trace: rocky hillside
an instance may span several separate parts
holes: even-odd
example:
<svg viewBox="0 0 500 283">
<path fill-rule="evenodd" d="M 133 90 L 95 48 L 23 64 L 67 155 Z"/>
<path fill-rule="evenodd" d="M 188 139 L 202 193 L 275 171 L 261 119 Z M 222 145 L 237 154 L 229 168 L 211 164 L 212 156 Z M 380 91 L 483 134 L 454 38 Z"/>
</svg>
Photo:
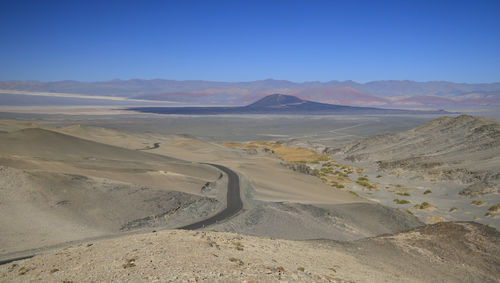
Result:
<svg viewBox="0 0 500 283">
<path fill-rule="evenodd" d="M 174 230 L 127 236 L 96 242 L 88 242 L 44 253 L 29 259 L 0 265 L 0 282 L 7 282 L 198 282 L 202 281 L 211 282 L 497 282 L 499 272 L 500 236 L 497 230 L 480 224 L 467 222 L 455 223 L 448 222 L 418 228 L 407 232 L 382 236 L 350 242 L 277 240 L 210 231 L 190 231 Z"/>
<path fill-rule="evenodd" d="M 348 144 L 338 151 L 349 161 L 375 161 L 381 170 L 398 175 L 403 174 L 438 181 L 450 181 L 468 185 L 461 194 L 472 195 L 499 192 L 500 188 L 500 121 L 465 115 L 461 115 L 457 117 L 443 117 L 436 119 L 410 130 L 394 134 L 379 135 Z"/>
</svg>

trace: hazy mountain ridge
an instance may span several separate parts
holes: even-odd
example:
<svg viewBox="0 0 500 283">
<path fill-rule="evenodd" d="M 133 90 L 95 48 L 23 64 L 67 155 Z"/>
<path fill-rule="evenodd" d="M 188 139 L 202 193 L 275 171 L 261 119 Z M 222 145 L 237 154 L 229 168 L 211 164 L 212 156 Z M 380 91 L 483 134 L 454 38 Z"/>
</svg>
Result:
<svg viewBox="0 0 500 283">
<path fill-rule="evenodd" d="M 365 83 L 358 83 L 353 81 L 305 82 L 299 83 L 283 80 L 275 80 L 271 79 L 247 82 L 219 82 L 196 80 L 181 81 L 160 79 L 146 80 L 139 79 L 123 80 L 116 80 L 93 82 L 65 81 L 51 82 L 21 81 L 10 81 L 0 82 L 0 90 L 6 92 L 10 90 L 39 92 L 72 93 L 91 95 L 104 95 L 160 101 L 164 100 L 180 102 L 189 104 L 224 105 L 243 105 L 273 93 L 281 93 L 298 96 L 304 99 L 336 104 L 372 106 L 405 106 L 424 107 L 457 106 L 496 106 L 500 105 L 500 83 L 488 83 L 476 84 L 456 83 L 443 81 L 429 82 L 401 81 L 376 81 Z"/>
<path fill-rule="evenodd" d="M 500 123 L 496 120 L 462 115 L 457 117 L 442 117 L 410 130 L 394 134 L 380 135 L 349 144 L 341 149 L 346 159 L 354 161 L 369 160 L 376 161 L 380 169 L 396 174 L 408 174 L 432 180 L 451 181 L 469 185 L 462 193 L 469 195 L 500 192 Z"/>
</svg>

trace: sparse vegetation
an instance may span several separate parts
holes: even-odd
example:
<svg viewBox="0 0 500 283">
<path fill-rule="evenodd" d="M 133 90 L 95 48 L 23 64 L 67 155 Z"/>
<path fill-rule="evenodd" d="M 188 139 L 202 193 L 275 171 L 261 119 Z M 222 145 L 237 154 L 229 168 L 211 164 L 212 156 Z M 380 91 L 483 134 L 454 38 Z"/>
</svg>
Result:
<svg viewBox="0 0 500 283">
<path fill-rule="evenodd" d="M 375 186 L 364 180 L 359 180 L 359 179 L 355 182 L 358 184 L 368 189 L 374 189 L 375 187 Z"/>
<path fill-rule="evenodd" d="M 278 269 L 276 270 L 282 273 L 286 271 L 285 270 L 284 267 L 280 266 L 279 266 L 275 269 Z"/>
<path fill-rule="evenodd" d="M 457 208 L 455 207 L 451 207 L 449 210 L 449 212 L 453 212 L 457 210 Z"/>
<path fill-rule="evenodd" d="M 350 193 L 358 197 L 360 197 L 359 194 L 358 194 L 355 192 L 351 190 L 349 190 Z"/>
<path fill-rule="evenodd" d="M 324 167 L 323 166 L 320 170 L 321 173 L 326 174 L 333 174 L 333 170 L 330 168 Z"/>
<path fill-rule="evenodd" d="M 134 258 L 127 259 L 125 264 L 122 265 L 122 266 L 124 269 L 134 267 L 136 266 L 135 263 L 137 259 L 137 258 L 134 257 Z"/>
<path fill-rule="evenodd" d="M 358 181 L 369 181 L 368 178 L 364 177 L 360 177 L 359 176 Z"/>
<path fill-rule="evenodd" d="M 232 257 L 228 259 L 230 260 L 228 261 L 236 263 L 239 265 L 243 265 L 244 264 L 242 260 L 237 258 Z"/>
<path fill-rule="evenodd" d="M 218 246 L 216 241 L 212 240 L 208 240 L 208 245 L 211 247 L 215 247 L 213 246 L 217 247 Z"/>
<path fill-rule="evenodd" d="M 431 207 L 433 206 L 429 203 L 427 202 L 423 202 L 420 204 L 416 204 L 414 207 L 418 209 L 426 209 Z"/>
<path fill-rule="evenodd" d="M 496 204 L 488 208 L 488 211 L 492 212 L 496 212 L 500 211 L 500 203 Z"/>
<path fill-rule="evenodd" d="M 380 174 L 375 177 L 377 178 L 381 178 L 383 176 L 381 175 Z"/>
<path fill-rule="evenodd" d="M 396 195 L 405 196 L 410 196 L 410 193 L 406 192 L 399 192 L 395 194 L 398 194 Z"/>
<path fill-rule="evenodd" d="M 340 188 L 338 189 L 344 188 L 344 185 L 342 184 L 340 184 L 334 181 L 332 181 L 331 184 L 332 187 Z"/>
<path fill-rule="evenodd" d="M 244 250 L 244 246 L 240 243 L 242 242 L 233 242 L 234 246 L 235 244 L 235 249 L 239 251 L 243 251 Z"/>
<path fill-rule="evenodd" d="M 16 269 L 19 265 L 15 263 L 8 267 L 9 272 L 11 272 Z"/>
<path fill-rule="evenodd" d="M 407 213 L 411 215 L 414 215 L 414 213 L 409 210 L 406 210 Z"/>
<path fill-rule="evenodd" d="M 297 270 L 303 272 L 305 271 L 305 268 L 303 267 L 298 267 Z"/>
<path fill-rule="evenodd" d="M 497 204 L 496 204 L 488 208 L 488 212 L 484 215 L 486 216 L 495 217 L 499 215 L 496 213 L 500 211 L 500 203 L 499 203 Z"/>
<path fill-rule="evenodd" d="M 23 275 L 30 271 L 31 269 L 32 268 L 22 267 L 20 269 L 19 267 L 18 273 L 19 275 Z"/>
<path fill-rule="evenodd" d="M 277 142 L 253 141 L 254 142 L 242 143 L 225 143 L 225 145 L 229 147 L 250 148 L 262 148 L 267 150 L 271 152 L 280 158 L 287 162 L 308 163 L 318 163 L 322 161 L 329 161 L 330 159 L 329 155 L 323 154 L 318 153 L 313 150 L 307 148 L 295 147 L 287 146 Z"/>
<path fill-rule="evenodd" d="M 429 190 L 425 190 L 423 194 L 425 195 L 426 194 L 432 193 L 432 191 L 428 189 Z"/>
<path fill-rule="evenodd" d="M 410 201 L 403 199 L 395 199 L 393 200 L 396 204 L 400 204 L 402 205 L 411 203 Z"/>
<path fill-rule="evenodd" d="M 337 170 L 338 171 L 336 171 L 332 174 L 338 175 L 338 176 L 347 178 L 350 176 L 347 174 L 342 172 Z"/>
<path fill-rule="evenodd" d="M 473 205 L 480 206 L 484 204 L 486 202 L 479 200 L 472 200 L 471 203 Z"/>
</svg>

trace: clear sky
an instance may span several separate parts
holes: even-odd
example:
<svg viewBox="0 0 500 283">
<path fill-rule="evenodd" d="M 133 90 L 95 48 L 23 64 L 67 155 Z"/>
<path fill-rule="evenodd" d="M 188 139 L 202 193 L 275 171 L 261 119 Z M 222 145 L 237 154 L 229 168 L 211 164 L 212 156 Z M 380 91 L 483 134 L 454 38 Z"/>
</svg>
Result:
<svg viewBox="0 0 500 283">
<path fill-rule="evenodd" d="M 269 78 L 302 81 L 354 80 L 361 82 L 393 79 L 398 80 L 407 79 L 420 81 L 445 80 L 460 82 L 489 82 L 500 81 L 500 1 L 426 1 L 422 0 L 378 1 L 371 0 L 321 1 L 268 0 L 264 1 L 180 1 L 102 1 L 0 0 L 0 80 L 38 80 L 42 81 L 71 80 L 90 81 L 138 78 L 148 79 L 157 78 L 185 80 L 192 79 L 227 81 L 249 81 Z"/>
</svg>

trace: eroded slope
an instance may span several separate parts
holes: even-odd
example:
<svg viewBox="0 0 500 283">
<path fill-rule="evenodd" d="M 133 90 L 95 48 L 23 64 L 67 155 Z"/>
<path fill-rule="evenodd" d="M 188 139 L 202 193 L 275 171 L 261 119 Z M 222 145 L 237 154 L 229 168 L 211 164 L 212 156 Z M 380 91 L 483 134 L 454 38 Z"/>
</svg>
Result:
<svg viewBox="0 0 500 283">
<path fill-rule="evenodd" d="M 500 189 L 500 121 L 489 119 L 462 115 L 457 117 L 442 117 L 424 124 L 419 127 L 399 133 L 376 136 L 348 144 L 340 150 L 347 160 L 356 161 L 368 160 L 377 162 L 379 168 L 391 173 L 406 175 L 410 177 L 421 177 L 433 181 L 448 181 L 470 185 L 461 193 L 469 195 L 491 193 L 498 193 Z"/>
</svg>

